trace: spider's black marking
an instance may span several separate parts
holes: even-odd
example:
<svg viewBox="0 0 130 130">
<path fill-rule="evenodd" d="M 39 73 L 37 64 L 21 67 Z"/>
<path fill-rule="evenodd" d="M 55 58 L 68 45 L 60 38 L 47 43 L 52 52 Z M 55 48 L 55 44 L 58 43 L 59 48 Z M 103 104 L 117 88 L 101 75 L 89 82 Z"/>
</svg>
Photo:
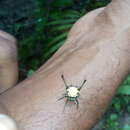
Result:
<svg viewBox="0 0 130 130">
<path fill-rule="evenodd" d="M 82 84 L 78 89 L 80 91 L 86 82 L 88 80 L 84 80 Z"/>
<path fill-rule="evenodd" d="M 63 111 L 64 111 L 66 106 L 68 102 L 68 99 L 66 99 L 66 100 Z"/>
<path fill-rule="evenodd" d="M 63 74 L 62 73 L 61 77 L 65 85 L 66 89 L 68 89 L 69 88 L 66 82 Z"/>
<path fill-rule="evenodd" d="M 78 96 L 79 97 L 80 96 L 79 92 L 78 94 L 76 97 L 72 97 L 68 96 L 68 92 L 66 91 L 66 93 L 60 98 L 57 100 L 61 100 L 65 98 L 66 98 L 66 100 L 64 108 L 65 109 L 66 104 L 67 106 L 68 101 L 74 102 L 76 105 L 78 110 L 79 106 Z M 65 85 L 66 89 L 67 91 L 67 89 L 71 87 L 76 87 L 72 85 L 68 86 L 65 79 L 63 74 L 62 73 L 61 77 Z M 78 87 L 78 90 L 80 91 L 86 82 L 86 80 L 84 80 L 81 86 Z"/>
<path fill-rule="evenodd" d="M 77 106 L 77 110 L 79 107 L 79 102 L 77 98 L 75 99 L 75 103 Z"/>
</svg>

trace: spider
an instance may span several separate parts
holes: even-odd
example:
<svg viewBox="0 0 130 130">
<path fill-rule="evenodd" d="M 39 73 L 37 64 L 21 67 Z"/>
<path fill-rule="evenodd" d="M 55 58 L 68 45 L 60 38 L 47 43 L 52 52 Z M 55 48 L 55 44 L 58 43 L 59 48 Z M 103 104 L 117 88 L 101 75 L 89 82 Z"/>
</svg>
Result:
<svg viewBox="0 0 130 130">
<path fill-rule="evenodd" d="M 68 102 L 69 101 L 74 102 L 77 106 L 77 110 L 79 107 L 79 103 L 78 99 L 80 95 L 80 91 L 84 85 L 86 81 L 85 79 L 82 84 L 82 85 L 78 87 L 71 85 L 67 85 L 66 81 L 65 80 L 64 75 L 61 75 L 61 77 L 64 83 L 66 88 L 66 93 L 63 95 L 64 96 L 59 99 L 60 100 L 64 98 L 66 98 L 65 107 Z"/>
</svg>

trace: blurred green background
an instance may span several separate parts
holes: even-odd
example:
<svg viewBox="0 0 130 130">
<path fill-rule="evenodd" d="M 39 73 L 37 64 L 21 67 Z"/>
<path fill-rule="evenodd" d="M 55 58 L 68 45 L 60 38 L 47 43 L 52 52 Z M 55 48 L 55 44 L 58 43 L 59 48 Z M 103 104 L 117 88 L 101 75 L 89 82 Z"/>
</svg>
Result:
<svg viewBox="0 0 130 130">
<path fill-rule="evenodd" d="M 16 0 L 0 0 L 0 19 L 1 17 L 0 25 L 0 29 L 8 32 L 14 35 L 18 40 L 19 57 L 18 58 L 19 62 L 20 80 L 22 80 L 31 75 L 43 64 L 63 45 L 66 38 L 68 32 L 74 23 L 82 16 L 88 12 L 94 9 L 106 6 L 111 0 Z M 129 75 L 125 81 L 122 84 L 115 97 L 109 107 L 103 118 L 97 125 L 93 130 L 130 130 L 130 76 Z"/>
</svg>

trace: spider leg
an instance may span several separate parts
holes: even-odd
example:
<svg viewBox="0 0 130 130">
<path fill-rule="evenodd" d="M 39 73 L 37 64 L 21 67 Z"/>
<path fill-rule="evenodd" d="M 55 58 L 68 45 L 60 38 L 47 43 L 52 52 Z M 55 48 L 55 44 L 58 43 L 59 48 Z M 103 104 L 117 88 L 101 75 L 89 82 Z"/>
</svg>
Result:
<svg viewBox="0 0 130 130">
<path fill-rule="evenodd" d="M 63 74 L 62 73 L 61 77 L 65 85 L 66 89 L 68 89 L 68 86 L 66 82 Z"/>
<path fill-rule="evenodd" d="M 65 108 L 68 102 L 68 99 L 66 99 L 66 103 L 65 101 L 63 112 L 65 111 Z"/>
<path fill-rule="evenodd" d="M 82 84 L 79 88 L 78 90 L 80 91 L 86 82 L 88 80 L 84 80 Z"/>
<path fill-rule="evenodd" d="M 64 93 L 62 97 L 58 99 L 58 101 L 64 99 L 62 98 L 66 98 L 68 96 L 65 94 Z"/>
<path fill-rule="evenodd" d="M 60 98 L 59 97 L 58 101 L 63 99 L 64 98 L 66 97 L 64 96 Z"/>
<path fill-rule="evenodd" d="M 78 97 L 80 101 L 81 100 L 83 99 L 81 95 Z"/>
<path fill-rule="evenodd" d="M 75 99 L 75 103 L 77 106 L 77 110 L 79 107 L 79 103 L 78 99 Z"/>
</svg>

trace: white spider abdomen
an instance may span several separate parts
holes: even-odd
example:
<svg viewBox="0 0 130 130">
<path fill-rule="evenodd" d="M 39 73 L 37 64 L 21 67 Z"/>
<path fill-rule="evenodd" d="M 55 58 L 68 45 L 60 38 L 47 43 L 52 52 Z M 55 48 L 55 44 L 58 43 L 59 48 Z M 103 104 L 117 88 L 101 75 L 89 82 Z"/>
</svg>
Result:
<svg viewBox="0 0 130 130">
<path fill-rule="evenodd" d="M 69 97 L 77 97 L 79 95 L 79 91 L 78 88 L 74 87 L 70 87 L 67 89 L 67 93 Z"/>
</svg>

